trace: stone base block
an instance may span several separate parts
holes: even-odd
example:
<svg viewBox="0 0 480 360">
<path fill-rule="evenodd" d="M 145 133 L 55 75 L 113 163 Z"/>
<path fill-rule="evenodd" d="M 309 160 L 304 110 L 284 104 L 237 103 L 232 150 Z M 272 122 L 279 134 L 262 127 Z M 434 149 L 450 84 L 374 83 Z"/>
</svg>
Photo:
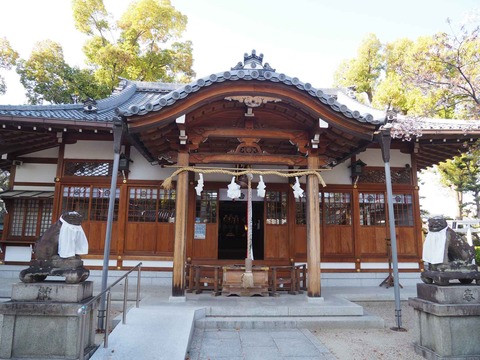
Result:
<svg viewBox="0 0 480 360">
<path fill-rule="evenodd" d="M 67 284 L 63 282 L 55 281 L 46 281 L 38 283 L 18 283 L 13 285 L 11 299 L 14 301 L 44 301 L 67 302 L 73 302 L 78 303 L 85 299 L 92 297 L 93 293 L 93 281 L 88 281 L 77 284 Z"/>
<path fill-rule="evenodd" d="M 480 318 L 479 287 L 474 285 L 441 286 L 426 284 L 417 284 L 417 297 L 409 299 L 409 305 L 414 308 L 416 326 L 418 330 L 418 337 L 415 343 L 415 349 L 418 354 L 428 359 L 434 360 L 453 359 L 480 359 Z"/>
<path fill-rule="evenodd" d="M 44 282 L 46 283 L 23 284 L 14 285 L 12 300 L 0 304 L 0 312 L 3 316 L 0 333 L 0 359 L 78 359 L 81 345 L 86 355 L 95 348 L 95 339 L 96 313 L 93 309 L 86 315 L 84 343 L 79 345 L 81 319 L 77 310 L 91 298 L 93 290 L 93 282 L 87 282 L 80 284 L 67 284 L 60 282 Z"/>
</svg>

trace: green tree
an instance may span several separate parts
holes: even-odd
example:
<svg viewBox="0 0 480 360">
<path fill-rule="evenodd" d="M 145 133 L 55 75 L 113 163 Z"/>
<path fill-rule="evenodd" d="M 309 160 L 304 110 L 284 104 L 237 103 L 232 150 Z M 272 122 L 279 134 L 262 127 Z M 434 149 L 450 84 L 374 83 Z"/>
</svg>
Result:
<svg viewBox="0 0 480 360">
<path fill-rule="evenodd" d="M 194 74 L 193 70 L 192 43 L 188 41 L 182 42 L 178 41 L 186 28 L 187 18 L 173 7 L 168 0 L 139 0 L 132 3 L 119 21 L 115 22 L 104 6 L 103 0 L 73 0 L 73 15 L 76 28 L 88 37 L 83 49 L 88 67 L 84 69 L 71 66 L 65 61 L 61 45 L 49 40 L 38 42 L 27 60 L 22 59 L 17 62 L 17 68 L 29 102 L 36 105 L 44 101 L 52 103 L 70 103 L 92 98 L 97 99 L 106 97 L 116 88 L 120 77 L 134 80 L 171 82 L 176 81 L 190 81 Z M 2 49 L 0 42 L 0 58 Z"/>
<path fill-rule="evenodd" d="M 440 33 L 429 36 L 422 36 L 415 40 L 401 39 L 382 45 L 374 35 L 369 34 L 359 47 L 357 58 L 346 61 L 339 66 L 335 74 L 335 86 L 356 86 L 358 92 L 365 92 L 374 107 L 394 109 L 405 115 L 468 119 L 480 117 L 480 27 L 470 29 L 463 25 L 457 32 L 452 28 L 451 33 Z"/>
<path fill-rule="evenodd" d="M 109 89 L 96 83 L 93 74 L 90 70 L 70 66 L 65 62 L 63 52 L 61 45 L 49 40 L 47 40 L 36 44 L 28 60 L 19 60 L 17 66 L 17 72 L 20 76 L 20 80 L 27 92 L 26 94 L 28 99 L 31 104 L 37 104 L 47 101 L 51 103 L 70 103 L 75 102 L 79 99 L 106 97 L 109 93 Z"/>
<path fill-rule="evenodd" d="M 187 18 L 173 7 L 169 0 L 140 0 L 132 3 L 118 22 L 112 23 L 111 18 L 104 5 L 102 0 L 73 0 L 74 21 L 77 29 L 89 37 L 84 46 L 84 51 L 89 65 L 93 67 L 97 81 L 113 90 L 117 84 L 119 77 L 137 80 L 150 81 L 189 81 L 195 74 L 191 68 L 193 63 L 192 50 L 192 43 L 188 41 L 182 42 L 178 41 L 186 28 Z"/>
<path fill-rule="evenodd" d="M 413 67 L 405 74 L 414 85 L 423 89 L 426 94 L 431 94 L 437 98 L 435 109 L 440 116 L 452 118 L 480 118 L 480 112 L 480 31 L 478 27 L 471 29 L 463 26 L 457 31 L 452 29 L 452 33 L 438 33 L 430 38 L 417 41 L 418 45 L 411 54 Z"/>
<path fill-rule="evenodd" d="M 9 70 L 15 65 L 17 60 L 19 56 L 17 52 L 12 48 L 9 42 L 6 38 L 0 38 L 0 70 Z M 0 95 L 5 94 L 7 88 L 4 77 L 0 75 Z"/>
<path fill-rule="evenodd" d="M 464 154 L 462 154 L 439 164 L 438 169 L 440 173 L 442 183 L 456 191 L 458 204 L 458 218 L 462 219 L 465 208 L 468 204 L 464 203 L 463 193 L 471 193 L 473 196 L 473 203 L 475 210 L 474 216 L 480 219 L 480 151 L 478 145 L 477 145 Z"/>
<path fill-rule="evenodd" d="M 372 102 L 375 89 L 381 76 L 383 65 L 382 45 L 378 38 L 373 34 L 369 34 L 362 42 L 357 52 L 357 58 L 342 62 L 334 75 L 334 86 L 355 86 L 357 92 L 366 94 L 369 102 Z"/>
<path fill-rule="evenodd" d="M 357 90 L 367 92 L 372 105 L 380 109 L 392 109 L 410 117 L 423 116 L 444 118 L 479 119 L 480 113 L 480 27 L 470 28 L 463 26 L 456 30 L 452 28 L 451 33 L 440 33 L 429 36 L 422 36 L 415 40 L 401 39 L 379 46 L 369 46 L 365 44 L 376 44 L 371 40 L 375 37 L 369 34 L 359 49 L 358 58 L 341 64 L 336 72 L 337 85 L 346 86 L 356 86 Z M 477 147 L 466 154 L 458 156 L 440 165 L 439 170 L 443 183 L 457 191 L 460 215 L 467 204 L 463 203 L 463 193 L 471 193 L 474 198 L 475 216 L 480 217 L 479 206 L 479 193 L 480 189 L 478 167 L 480 163 L 480 154 Z M 366 74 L 371 75 L 371 89 L 365 87 Z M 370 49 L 375 56 L 364 56 L 366 49 Z M 380 74 L 367 71 L 370 69 L 381 69 Z"/>
</svg>

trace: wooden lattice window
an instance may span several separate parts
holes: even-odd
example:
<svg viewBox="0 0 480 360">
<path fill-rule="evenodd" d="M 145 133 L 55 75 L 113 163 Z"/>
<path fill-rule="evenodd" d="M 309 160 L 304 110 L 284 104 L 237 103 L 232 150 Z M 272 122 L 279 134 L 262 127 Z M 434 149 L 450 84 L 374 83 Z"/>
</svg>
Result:
<svg viewBox="0 0 480 360">
<path fill-rule="evenodd" d="M 287 224 L 287 192 L 273 191 L 266 191 L 266 224 Z"/>
<path fill-rule="evenodd" d="M 408 226 L 410 227 L 414 225 L 413 216 L 413 206 L 412 202 L 413 196 L 410 194 L 393 194 L 393 205 L 395 220 L 395 226 Z"/>
<path fill-rule="evenodd" d="M 53 208 L 53 200 L 41 200 L 39 208 L 41 209 L 40 216 L 40 229 L 39 236 L 42 236 L 46 231 L 52 224 Z"/>
<path fill-rule="evenodd" d="M 38 238 L 51 226 L 52 220 L 53 200 L 49 199 L 15 199 L 13 202 L 13 210 L 11 215 L 9 236 L 14 237 L 27 237 Z"/>
<path fill-rule="evenodd" d="M 112 161 L 98 161 L 92 160 L 86 161 L 70 160 L 66 160 L 64 166 L 64 176 L 79 176 L 83 177 L 88 176 L 88 177 L 111 176 L 112 174 L 113 165 Z"/>
<path fill-rule="evenodd" d="M 129 189 L 129 205 L 128 220 L 131 222 L 174 222 L 175 212 L 175 190 L 167 190 L 155 188 L 132 188 Z"/>
<path fill-rule="evenodd" d="M 385 175 L 385 171 L 383 168 L 368 167 L 364 168 L 362 173 L 359 177 L 357 181 L 359 183 L 385 183 L 386 180 Z M 411 167 L 406 167 L 404 168 L 392 168 L 390 173 L 391 175 L 391 182 L 394 184 L 412 184 Z"/>
<path fill-rule="evenodd" d="M 321 206 L 324 220 L 325 225 L 352 225 L 352 219 L 351 194 L 342 192 L 325 192 L 322 197 L 323 201 L 323 206 Z"/>
<path fill-rule="evenodd" d="M 175 212 L 176 194 L 176 190 L 170 190 L 160 189 L 159 192 L 158 218 L 158 222 L 175 222 Z"/>
<path fill-rule="evenodd" d="M 110 192 L 110 188 L 89 186 L 64 186 L 63 190 L 62 205 L 62 212 L 67 211 L 76 211 L 82 215 L 84 220 L 97 221 L 107 221 Z M 113 221 L 117 221 L 118 217 L 118 212 L 120 189 L 116 189 L 113 213 Z"/>
<path fill-rule="evenodd" d="M 92 187 L 91 207 L 89 219 L 93 221 L 107 221 L 108 216 L 108 212 L 110 197 L 110 188 L 104 188 Z M 114 204 L 113 217 L 114 222 L 117 220 L 119 203 L 120 189 L 116 189 L 116 195 Z"/>
<path fill-rule="evenodd" d="M 367 226 L 386 226 L 386 216 L 385 201 L 385 197 L 384 193 L 359 193 L 360 217 L 360 225 Z"/>
<path fill-rule="evenodd" d="M 295 199 L 295 220 L 297 225 L 305 225 L 306 223 L 306 196 L 303 196 L 303 197 Z"/>
<path fill-rule="evenodd" d="M 198 223 L 217 223 L 217 204 L 218 192 L 211 190 L 203 190 L 200 197 L 197 197 L 196 204 L 196 220 L 194 220 Z"/>
</svg>

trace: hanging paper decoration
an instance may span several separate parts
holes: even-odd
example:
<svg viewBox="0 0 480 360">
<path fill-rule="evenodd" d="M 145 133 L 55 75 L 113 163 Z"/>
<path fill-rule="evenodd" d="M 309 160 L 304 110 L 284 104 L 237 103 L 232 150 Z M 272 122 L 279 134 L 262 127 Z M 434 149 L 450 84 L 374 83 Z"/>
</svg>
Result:
<svg viewBox="0 0 480 360">
<path fill-rule="evenodd" d="M 201 191 L 202 193 L 204 185 L 203 174 L 201 173 L 199 173 L 199 178 L 197 184 L 197 186 L 195 188 L 197 196 L 201 196 Z"/>
<path fill-rule="evenodd" d="M 240 185 L 236 183 L 235 182 L 235 177 L 232 177 L 231 183 L 228 185 L 227 196 L 232 199 L 235 199 L 240 198 L 241 194 Z"/>
<path fill-rule="evenodd" d="M 298 177 L 295 177 L 296 181 L 294 185 L 293 186 L 293 190 L 294 196 L 297 200 L 298 199 L 302 197 L 303 197 L 304 190 L 301 188 Z"/>
<path fill-rule="evenodd" d="M 263 176 L 261 174 L 260 176 L 260 180 L 257 187 L 257 196 L 260 197 L 264 198 L 266 193 L 265 189 L 266 187 L 266 186 L 263 180 Z"/>
</svg>

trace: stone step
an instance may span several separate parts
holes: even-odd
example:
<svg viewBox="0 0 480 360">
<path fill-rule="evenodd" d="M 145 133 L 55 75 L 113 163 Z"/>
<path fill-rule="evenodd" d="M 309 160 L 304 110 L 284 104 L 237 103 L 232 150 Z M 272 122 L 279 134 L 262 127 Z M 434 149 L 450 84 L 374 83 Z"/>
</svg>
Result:
<svg viewBox="0 0 480 360">
<path fill-rule="evenodd" d="M 385 324 L 383 319 L 376 316 L 364 315 L 362 316 L 293 316 L 261 317 L 213 317 L 209 316 L 195 320 L 195 327 L 205 329 L 276 329 L 303 328 L 312 330 L 322 328 L 349 329 L 384 328 Z"/>
<path fill-rule="evenodd" d="M 310 300 L 303 294 L 301 295 L 287 295 L 283 297 L 216 297 L 213 305 L 205 306 L 205 316 L 222 317 L 277 317 L 281 316 L 288 317 L 294 316 L 299 317 L 322 316 L 364 316 L 363 307 L 348 300 L 337 296 L 331 296 Z"/>
<path fill-rule="evenodd" d="M 364 315 L 362 306 L 343 300 L 345 301 L 338 301 L 342 304 L 333 304 L 329 303 L 317 306 L 313 306 L 304 303 L 297 306 L 231 306 L 218 306 L 206 307 L 205 311 L 206 316 L 221 317 L 277 317 L 282 316 L 289 317 L 293 316 L 300 317 L 323 316 L 360 316 Z"/>
</svg>

